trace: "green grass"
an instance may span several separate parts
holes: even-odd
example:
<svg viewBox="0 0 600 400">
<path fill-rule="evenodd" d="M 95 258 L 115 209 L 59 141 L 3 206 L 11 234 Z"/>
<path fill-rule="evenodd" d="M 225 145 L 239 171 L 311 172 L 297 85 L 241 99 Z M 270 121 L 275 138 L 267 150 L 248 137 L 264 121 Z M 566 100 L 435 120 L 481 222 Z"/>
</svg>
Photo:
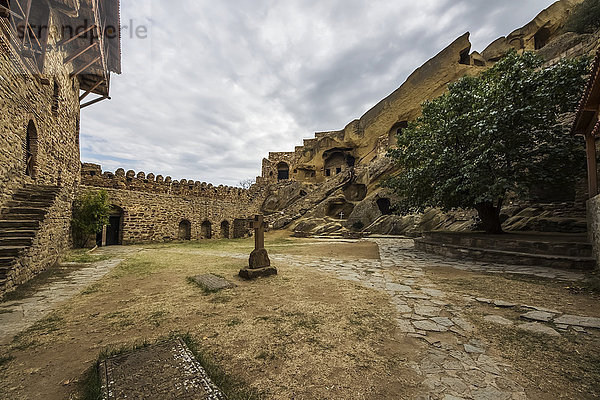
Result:
<svg viewBox="0 0 600 400">
<path fill-rule="evenodd" d="M 82 264 L 87 264 L 107 260 L 112 257 L 108 255 L 99 255 L 91 253 L 88 249 L 75 249 L 77 250 L 72 250 L 64 257 L 63 262 L 66 262 Z"/>
<path fill-rule="evenodd" d="M 115 278 L 119 278 L 130 275 L 145 276 L 149 275 L 165 266 L 159 262 L 157 262 L 147 255 L 139 255 L 131 258 L 127 259 L 115 268 L 113 276 Z"/>
</svg>

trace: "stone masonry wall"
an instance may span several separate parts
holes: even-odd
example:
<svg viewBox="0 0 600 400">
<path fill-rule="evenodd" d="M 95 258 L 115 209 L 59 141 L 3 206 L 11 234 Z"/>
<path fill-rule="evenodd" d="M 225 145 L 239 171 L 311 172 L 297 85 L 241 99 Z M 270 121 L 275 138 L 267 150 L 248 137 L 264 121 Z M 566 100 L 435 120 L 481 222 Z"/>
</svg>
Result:
<svg viewBox="0 0 600 400">
<path fill-rule="evenodd" d="M 66 54 L 53 44 L 61 39 L 57 25 L 61 25 L 61 14 L 50 9 L 48 47 L 41 76 L 35 76 L 14 47 L 16 39 L 7 28 L 7 21 L 0 17 L 0 208 L 10 199 L 15 190 L 27 184 L 53 185 L 61 188 L 58 198 L 43 222 L 33 244 L 19 260 L 19 265 L 11 280 L 17 284 L 25 281 L 41 271 L 55 264 L 64 250 L 70 246 L 70 218 L 75 189 L 80 182 L 79 125 L 80 112 L 79 103 L 79 84 L 77 78 L 71 78 L 72 66 L 63 62 Z M 32 146 L 35 161 L 32 174 L 26 176 L 26 137 L 29 124 L 35 125 Z"/>
<path fill-rule="evenodd" d="M 123 210 L 121 239 L 123 244 L 170 241 L 179 239 L 179 227 L 181 222 L 185 220 L 189 221 L 191 225 L 191 240 L 206 239 L 206 233 L 202 228 L 203 223 L 210 222 L 211 238 L 234 237 L 239 237 L 241 234 L 234 234 L 242 223 L 244 234 L 247 230 L 246 221 L 259 211 L 260 197 L 244 200 L 237 198 L 200 197 L 192 195 L 181 196 L 177 194 L 155 193 L 123 189 L 116 189 L 85 186 L 80 186 L 80 192 L 88 190 L 94 191 L 103 190 L 107 191 L 111 204 Z M 226 220 L 228 228 L 227 232 L 221 232 L 222 224 Z"/>
<path fill-rule="evenodd" d="M 588 233 L 589 239 L 593 246 L 594 251 L 594 255 L 597 261 L 597 265 L 600 265 L 600 195 L 588 200 L 587 206 L 588 220 Z"/>
</svg>

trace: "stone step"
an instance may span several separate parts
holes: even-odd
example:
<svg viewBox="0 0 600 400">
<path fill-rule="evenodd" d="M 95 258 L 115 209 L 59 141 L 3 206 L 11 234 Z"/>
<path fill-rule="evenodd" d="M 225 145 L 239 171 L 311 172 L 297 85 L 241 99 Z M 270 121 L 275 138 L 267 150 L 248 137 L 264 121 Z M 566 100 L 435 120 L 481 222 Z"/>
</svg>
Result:
<svg viewBox="0 0 600 400">
<path fill-rule="evenodd" d="M 592 245 L 587 242 L 587 238 L 583 235 L 537 235 L 529 234 L 509 233 L 502 235 L 489 235 L 474 233 L 428 232 L 423 235 L 429 242 L 436 242 L 466 247 L 490 249 L 531 254 L 552 255 L 556 255 L 574 257 L 593 257 L 593 252 Z"/>
<path fill-rule="evenodd" d="M 15 229 L 13 228 L 9 229 L 5 228 L 5 229 L 0 228 L 0 239 L 3 238 L 21 237 L 26 238 L 32 238 L 36 236 L 37 231 L 30 228 L 25 228 L 21 230 Z"/>
<path fill-rule="evenodd" d="M 32 237 L 20 237 L 16 236 L 18 237 L 0 237 L 0 246 L 31 246 L 33 239 Z"/>
<path fill-rule="evenodd" d="M 12 208 L 7 208 L 2 211 L 6 213 L 13 215 L 44 215 L 48 212 L 47 208 L 25 207 L 10 207 Z"/>
<path fill-rule="evenodd" d="M 11 220 L 4 219 L 0 219 L 0 229 L 21 230 L 25 229 L 29 230 L 34 229 L 38 229 L 39 225 L 39 220 L 15 219 L 9 219 Z"/>
<path fill-rule="evenodd" d="M 416 249 L 427 252 L 458 259 L 465 259 L 495 263 L 513 265 L 534 266 L 563 269 L 592 270 L 596 268 L 596 262 L 594 258 L 590 257 L 565 256 L 561 255 L 526 253 L 500 250 L 465 246 L 461 246 L 433 241 L 422 238 L 414 240 Z"/>
<path fill-rule="evenodd" d="M 0 246 L 0 257 L 17 257 L 19 254 L 26 246 Z"/>
<path fill-rule="evenodd" d="M 17 208 L 24 207 L 43 208 L 47 208 L 53 205 L 53 200 L 34 201 L 24 200 L 20 201 L 12 200 L 6 203 L 5 208 Z"/>
<path fill-rule="evenodd" d="M 17 192 L 31 192 L 35 193 L 44 192 L 56 193 L 60 191 L 60 188 L 56 186 L 33 185 L 32 185 L 28 185 L 24 187 L 17 190 Z"/>
<path fill-rule="evenodd" d="M 12 267 L 0 267 L 0 279 L 2 279 L 6 280 L 11 271 Z"/>
<path fill-rule="evenodd" d="M 13 257 L 0 257 L 0 268 L 5 268 L 10 267 L 14 264 L 15 260 L 15 258 Z"/>
<path fill-rule="evenodd" d="M 31 221 L 41 221 L 45 218 L 43 214 L 15 214 L 9 213 L 11 214 L 2 214 L 0 217 L 3 220 L 10 220 Z"/>
</svg>

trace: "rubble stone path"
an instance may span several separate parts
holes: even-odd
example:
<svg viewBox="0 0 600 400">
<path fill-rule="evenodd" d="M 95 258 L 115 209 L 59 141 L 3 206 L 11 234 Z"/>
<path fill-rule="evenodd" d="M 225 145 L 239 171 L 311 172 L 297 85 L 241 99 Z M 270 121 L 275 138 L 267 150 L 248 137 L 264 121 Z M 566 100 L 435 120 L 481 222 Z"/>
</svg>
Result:
<svg viewBox="0 0 600 400">
<path fill-rule="evenodd" d="M 373 239 L 379 246 L 381 260 L 358 260 L 354 261 L 326 260 L 310 262 L 306 266 L 334 273 L 341 279 L 358 282 L 363 285 L 387 292 L 396 308 L 398 326 L 406 335 L 421 339 L 428 343 L 428 349 L 419 362 L 411 365 L 423 379 L 423 384 L 429 391 L 421 399 L 485 399 L 518 400 L 527 398 L 524 389 L 509 378 L 511 366 L 488 355 L 485 342 L 474 339 L 469 340 L 473 328 L 461 315 L 460 310 L 452 305 L 448 300 L 445 293 L 437 288 L 425 275 L 422 267 L 433 264 L 427 257 L 413 250 L 413 240 L 399 239 Z"/>
<path fill-rule="evenodd" d="M 72 297 L 91 284 L 97 281 L 122 262 L 127 255 L 141 250 L 137 248 L 115 246 L 96 250 L 95 254 L 106 254 L 116 257 L 106 260 L 92 263 L 71 273 L 65 277 L 53 280 L 44 285 L 33 295 L 24 299 L 0 303 L 0 344 L 7 343 L 18 333 L 28 328 L 47 315 L 60 304 Z"/>
</svg>

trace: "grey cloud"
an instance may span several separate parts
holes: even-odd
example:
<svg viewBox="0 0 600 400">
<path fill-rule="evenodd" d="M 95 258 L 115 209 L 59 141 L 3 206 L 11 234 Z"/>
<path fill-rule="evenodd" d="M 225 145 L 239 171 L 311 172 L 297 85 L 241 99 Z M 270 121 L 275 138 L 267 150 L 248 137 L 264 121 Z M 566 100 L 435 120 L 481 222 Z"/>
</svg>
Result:
<svg viewBox="0 0 600 400">
<path fill-rule="evenodd" d="M 112 77 L 111 102 L 103 102 L 82 111 L 82 160 L 102 163 L 107 169 L 123 168 L 221 184 L 236 184 L 239 180 L 259 175 L 262 158 L 270 151 L 291 151 L 315 131 L 341 129 L 399 86 L 411 72 L 464 32 L 471 31 L 475 50 L 480 50 L 491 41 L 526 23 L 551 2 L 547 0 L 502 1 L 476 0 L 423 0 L 418 2 L 369 0 L 299 0 L 207 1 L 130 0 L 122 4 L 122 22 L 152 23 L 148 40 L 123 38 L 123 75 Z"/>
</svg>

